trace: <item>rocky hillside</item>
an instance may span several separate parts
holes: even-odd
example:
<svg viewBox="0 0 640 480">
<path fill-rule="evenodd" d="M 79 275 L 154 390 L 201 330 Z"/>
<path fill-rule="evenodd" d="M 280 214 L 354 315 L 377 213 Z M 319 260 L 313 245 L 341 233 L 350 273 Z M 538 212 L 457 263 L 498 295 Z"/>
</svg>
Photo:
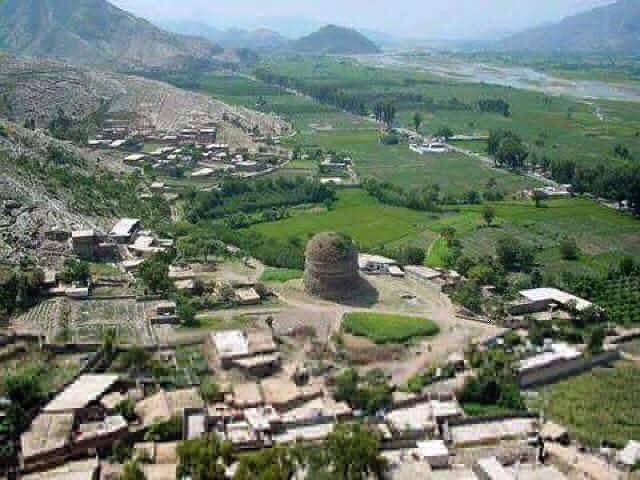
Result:
<svg viewBox="0 0 640 480">
<path fill-rule="evenodd" d="M 190 61 L 209 61 L 222 51 L 205 39 L 180 35 L 167 32 L 142 19 L 120 9 L 105 0 L 2 0 L 0 4 L 0 47 L 11 53 L 22 56 L 51 57 L 65 60 L 72 63 L 123 68 L 151 68 L 166 67 Z"/>
<path fill-rule="evenodd" d="M 512 36 L 501 42 L 500 47 L 505 50 L 523 52 L 556 53 L 578 53 L 637 54 L 640 50 L 640 0 L 619 0 L 618 2 L 567 18 L 559 23 L 537 28 Z"/>
<path fill-rule="evenodd" d="M 38 127 L 46 127 L 54 114 L 61 108 L 68 116 L 81 119 L 93 113 L 103 106 L 107 114 L 133 116 L 146 126 L 166 131 L 175 131 L 202 120 L 220 122 L 222 131 L 226 130 L 235 135 L 234 140 L 242 142 L 241 130 L 251 131 L 256 128 L 265 134 L 280 135 L 289 128 L 287 123 L 273 116 L 240 107 L 234 107 L 206 96 L 180 89 L 164 83 L 135 76 L 93 70 L 50 60 L 26 59 L 0 55 L 0 116 L 18 123 L 33 119 Z"/>
<path fill-rule="evenodd" d="M 29 130 L 8 122 L 0 121 L 0 257 L 3 261 L 16 264 L 28 257 L 43 266 L 55 265 L 61 262 L 68 251 L 67 244 L 47 240 L 46 232 L 56 228 L 65 230 L 87 228 L 105 228 L 109 222 L 110 215 L 120 210 L 116 196 L 110 198 L 97 187 L 92 193 L 88 186 L 93 186 L 99 176 L 95 162 L 84 156 L 81 151 L 51 138 L 41 132 Z M 90 212 L 90 207 L 95 205 L 95 210 Z"/>
<path fill-rule="evenodd" d="M 378 46 L 362 34 L 352 29 L 332 25 L 328 25 L 317 31 L 294 42 L 290 45 L 291 49 L 299 53 L 315 55 L 330 54 L 373 54 L 381 52 Z"/>
</svg>

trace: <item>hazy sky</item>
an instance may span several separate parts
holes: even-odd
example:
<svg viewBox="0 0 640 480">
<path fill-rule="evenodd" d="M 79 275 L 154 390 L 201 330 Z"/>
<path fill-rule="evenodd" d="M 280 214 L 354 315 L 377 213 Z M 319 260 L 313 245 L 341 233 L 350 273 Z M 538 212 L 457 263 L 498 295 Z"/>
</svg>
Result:
<svg viewBox="0 0 640 480">
<path fill-rule="evenodd" d="M 260 18 L 291 16 L 308 18 L 319 22 L 379 30 L 407 37 L 436 38 L 473 38 L 488 32 L 521 30 L 527 27 L 558 20 L 565 16 L 597 6 L 612 3 L 612 0 L 110 0 L 116 5 L 144 17 L 157 20 L 196 20 L 220 27 L 234 26 L 254 28 L 261 25 Z"/>
</svg>

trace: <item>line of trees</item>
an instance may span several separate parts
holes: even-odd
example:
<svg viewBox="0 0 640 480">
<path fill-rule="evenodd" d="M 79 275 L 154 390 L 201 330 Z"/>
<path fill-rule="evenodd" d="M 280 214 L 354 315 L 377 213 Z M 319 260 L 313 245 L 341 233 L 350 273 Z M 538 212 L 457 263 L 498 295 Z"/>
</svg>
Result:
<svg viewBox="0 0 640 480">
<path fill-rule="evenodd" d="M 373 178 L 368 178 L 363 181 L 362 186 L 372 196 L 382 203 L 395 206 L 399 206 L 422 211 L 439 211 L 438 203 L 440 202 L 440 187 L 437 185 L 430 185 L 422 188 L 407 191 L 389 182 L 383 181 Z"/>
<path fill-rule="evenodd" d="M 238 179 L 228 179 L 222 182 L 219 189 L 209 192 L 199 192 L 191 191 L 186 194 L 186 217 L 194 223 L 204 219 L 220 218 L 237 213 L 249 213 L 279 207 L 298 205 L 306 203 L 322 203 L 334 201 L 335 195 L 335 190 L 332 186 L 300 177 L 291 179 L 282 177 L 277 179 L 262 179 L 254 182 Z"/>
<path fill-rule="evenodd" d="M 346 92 L 338 87 L 322 85 L 316 85 L 307 83 L 302 80 L 274 73 L 264 68 L 259 68 L 254 73 L 256 77 L 266 83 L 284 88 L 294 89 L 303 93 L 317 100 L 322 103 L 328 104 L 358 115 L 367 115 L 367 108 L 364 102 L 357 96 Z"/>
<path fill-rule="evenodd" d="M 254 453 L 241 456 L 236 470 L 232 480 L 293 480 L 300 471 L 306 471 L 306 478 L 344 480 L 381 480 L 387 477 L 389 466 L 388 462 L 380 453 L 380 438 L 362 423 L 337 424 L 322 444 L 309 447 L 297 443 L 290 447 L 280 445 Z M 235 460 L 230 444 L 215 435 L 207 435 L 201 438 L 182 442 L 178 447 L 179 464 L 177 473 L 179 478 L 188 477 L 194 480 L 227 480 L 226 470 Z"/>
</svg>

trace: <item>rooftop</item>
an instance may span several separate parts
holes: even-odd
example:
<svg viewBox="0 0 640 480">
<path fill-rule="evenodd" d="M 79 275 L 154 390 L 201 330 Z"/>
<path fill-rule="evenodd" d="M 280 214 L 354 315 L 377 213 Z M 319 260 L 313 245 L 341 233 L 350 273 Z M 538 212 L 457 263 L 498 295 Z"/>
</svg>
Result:
<svg viewBox="0 0 640 480">
<path fill-rule="evenodd" d="M 123 218 L 117 222 L 114 226 L 111 231 L 111 235 L 116 236 L 129 236 L 135 228 L 140 223 L 140 219 L 127 218 Z"/>
<path fill-rule="evenodd" d="M 577 310 L 581 311 L 591 307 L 593 304 L 586 300 L 555 288 L 535 288 L 537 289 L 524 290 L 520 291 L 520 295 L 532 302 L 543 301 L 554 301 L 568 307 L 569 303 L 575 303 Z"/>
<path fill-rule="evenodd" d="M 93 401 L 95 401 L 117 382 L 119 378 L 118 375 L 82 375 L 49 403 L 42 411 L 49 413 L 70 412 L 84 408 Z"/>
<path fill-rule="evenodd" d="M 21 436 L 22 455 L 26 459 L 38 456 L 46 453 L 62 449 L 69 445 L 71 441 L 71 436 L 74 420 L 74 413 L 50 414 L 44 413 L 35 418 L 28 431 Z"/>
<path fill-rule="evenodd" d="M 245 356 L 249 354 L 249 342 L 247 336 L 241 330 L 231 330 L 212 334 L 213 340 L 219 357 L 224 358 L 231 358 L 241 356 Z"/>
<path fill-rule="evenodd" d="M 519 371 L 522 373 L 532 370 L 544 367 L 553 363 L 560 361 L 566 361 L 578 358 L 581 356 L 581 352 L 576 348 L 565 343 L 555 343 L 551 345 L 550 350 L 526 359 L 522 360 L 519 365 Z"/>
</svg>

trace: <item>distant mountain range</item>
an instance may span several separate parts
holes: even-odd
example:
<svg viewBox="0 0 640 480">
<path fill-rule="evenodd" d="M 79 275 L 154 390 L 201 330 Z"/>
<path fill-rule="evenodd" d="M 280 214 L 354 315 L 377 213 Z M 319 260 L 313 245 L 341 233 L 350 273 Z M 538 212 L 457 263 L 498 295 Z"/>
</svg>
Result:
<svg viewBox="0 0 640 480">
<path fill-rule="evenodd" d="M 185 36 L 167 32 L 142 19 L 120 9 L 105 0 L 0 0 L 0 48 L 17 55 L 39 57 L 52 57 L 80 64 L 125 67 L 164 67 L 192 59 L 206 61 L 222 53 L 221 49 L 203 38 Z"/>
<path fill-rule="evenodd" d="M 371 54 L 380 53 L 379 47 L 364 35 L 355 30 L 334 25 L 328 25 L 309 35 L 292 42 L 290 49 L 299 53 L 318 55 L 325 54 Z"/>
<path fill-rule="evenodd" d="M 179 34 L 203 37 L 217 45 L 224 48 L 245 48 L 252 49 L 257 51 L 279 49 L 285 47 L 289 42 L 289 40 L 275 31 L 265 28 L 256 29 L 251 31 L 243 29 L 233 28 L 226 30 L 218 29 L 202 22 L 190 21 L 180 21 L 178 22 L 165 22 L 161 25 L 168 30 Z"/>
<path fill-rule="evenodd" d="M 309 54 L 351 54 L 374 53 L 380 52 L 377 44 L 388 44 L 392 42 L 392 37 L 379 32 L 368 32 L 370 37 L 352 29 L 331 25 L 323 27 L 316 31 L 297 40 L 290 40 L 274 30 L 263 28 L 252 31 L 242 29 L 232 28 L 224 31 L 203 23 L 197 22 L 185 21 L 179 22 L 164 23 L 163 26 L 169 30 L 180 34 L 201 36 L 225 48 L 246 48 L 258 51 L 285 51 Z M 375 37 L 376 43 L 372 41 Z"/>
<path fill-rule="evenodd" d="M 536 28 L 511 36 L 500 42 L 499 47 L 504 50 L 522 52 L 553 53 L 593 53 L 597 52 L 617 54 L 638 54 L 640 50 L 640 0 L 619 0 L 618 2 L 567 18 L 558 23 Z"/>
</svg>

